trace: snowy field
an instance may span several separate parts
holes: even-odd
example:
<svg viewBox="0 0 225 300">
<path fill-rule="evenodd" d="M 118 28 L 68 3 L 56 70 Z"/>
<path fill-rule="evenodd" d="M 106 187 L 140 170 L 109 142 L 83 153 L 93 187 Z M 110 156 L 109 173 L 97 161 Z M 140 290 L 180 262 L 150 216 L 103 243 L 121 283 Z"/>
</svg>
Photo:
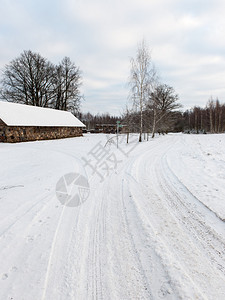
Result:
<svg viewBox="0 0 225 300">
<path fill-rule="evenodd" d="M 195 135 L 169 134 L 165 136 L 158 136 L 153 140 L 137 143 L 137 137 L 131 137 L 131 142 L 127 147 L 125 137 L 120 136 L 118 150 L 113 136 L 87 134 L 83 137 L 60 140 L 20 143 L 21 144 L 0 144 L 0 300 L 8 300 L 107 299 L 200 299 L 225 300 L 225 135 Z"/>
</svg>

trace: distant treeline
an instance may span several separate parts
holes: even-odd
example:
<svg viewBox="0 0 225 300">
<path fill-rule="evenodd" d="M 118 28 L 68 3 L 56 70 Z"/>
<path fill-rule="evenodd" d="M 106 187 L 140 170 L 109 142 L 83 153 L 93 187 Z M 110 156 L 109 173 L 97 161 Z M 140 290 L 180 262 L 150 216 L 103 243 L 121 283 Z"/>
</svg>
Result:
<svg viewBox="0 0 225 300">
<path fill-rule="evenodd" d="M 99 114 L 95 115 L 89 112 L 87 113 L 79 113 L 78 117 L 86 126 L 87 130 L 91 130 L 96 128 L 96 125 L 111 124 L 116 124 L 117 120 L 122 121 L 122 117 L 112 116 L 108 113 Z"/>
<path fill-rule="evenodd" d="M 196 106 L 184 112 L 178 111 L 172 112 L 166 120 L 162 120 L 157 126 L 156 132 L 174 132 L 213 133 L 220 133 L 225 132 L 225 103 L 221 103 L 218 99 L 211 99 L 207 103 L 205 107 L 203 108 Z M 130 132 L 138 132 L 139 120 L 139 113 L 129 113 L 129 117 L 126 113 L 124 115 L 119 117 L 115 116 L 111 116 L 108 113 L 95 115 L 90 113 L 78 114 L 81 121 L 86 124 L 88 130 L 95 129 L 96 125 L 107 124 L 115 124 L 119 120 L 123 124 L 129 126 Z M 153 125 L 150 119 L 154 117 L 150 115 L 147 123 Z M 152 132 L 145 129 L 145 121 L 143 127 L 143 132 Z M 145 118 L 145 111 L 144 113 L 144 120 Z"/>
<path fill-rule="evenodd" d="M 183 130 L 188 131 L 192 131 L 197 133 L 201 132 L 220 133 L 225 132 L 225 104 L 219 103 L 221 102 L 217 99 L 215 100 L 211 98 L 208 102 L 204 109 L 203 108 L 196 106 L 191 109 L 184 112 L 183 115 L 183 119 L 182 123 Z"/>
</svg>

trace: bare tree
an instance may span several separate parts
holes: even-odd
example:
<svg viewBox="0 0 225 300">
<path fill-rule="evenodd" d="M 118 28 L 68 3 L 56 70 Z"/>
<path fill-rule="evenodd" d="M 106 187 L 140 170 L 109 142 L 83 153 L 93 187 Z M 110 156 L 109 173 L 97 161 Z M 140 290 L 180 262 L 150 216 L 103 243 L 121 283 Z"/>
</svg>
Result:
<svg viewBox="0 0 225 300">
<path fill-rule="evenodd" d="M 61 110 L 69 110 L 75 114 L 79 111 L 80 103 L 82 97 L 80 93 L 81 79 L 81 73 L 79 68 L 73 63 L 71 61 L 69 57 L 65 57 L 60 64 L 56 66 L 55 79 L 54 84 L 55 82 L 55 89 L 56 99 L 54 107 Z"/>
<path fill-rule="evenodd" d="M 68 110 L 75 114 L 78 113 L 82 96 L 80 95 L 81 77 L 81 73 L 79 68 L 66 56 L 58 66 L 54 65 L 40 55 L 29 50 L 30 51 L 24 51 L 20 56 L 9 63 L 5 68 L 3 72 L 3 77 L 1 81 L 1 98 L 11 102 L 15 102 L 29 105 L 47 107 L 63 110 Z"/>
<path fill-rule="evenodd" d="M 52 79 L 54 71 L 54 66 L 48 61 L 44 58 L 38 54 L 30 51 L 24 51 L 19 57 L 13 60 L 10 64 L 6 65 L 5 69 L 3 72 L 1 95 L 7 101 L 20 103 L 37 106 L 48 106 L 49 102 L 54 98 L 54 94 L 52 88 Z"/>
<path fill-rule="evenodd" d="M 212 96 L 208 102 L 209 113 L 210 127 L 210 132 L 213 133 L 215 132 L 214 127 L 213 117 L 214 111 L 214 102 L 212 98 Z"/>
<path fill-rule="evenodd" d="M 156 86 L 156 88 L 150 94 L 150 96 L 147 108 L 153 115 L 152 136 L 153 139 L 155 135 L 156 128 L 158 125 L 158 130 L 162 130 L 163 131 L 168 130 L 165 128 L 169 128 L 170 123 L 173 119 L 175 110 L 181 107 L 181 105 L 177 102 L 179 98 L 177 94 L 175 92 L 173 88 L 165 84 L 160 84 Z"/>
<path fill-rule="evenodd" d="M 144 40 L 143 40 L 139 46 L 138 46 L 136 58 L 132 58 L 131 61 L 130 83 L 131 89 L 131 96 L 133 103 L 134 108 L 140 113 L 140 123 L 139 138 L 139 142 L 143 141 L 142 140 L 143 124 L 143 113 L 148 97 L 149 91 L 154 80 L 155 80 L 156 74 L 154 66 L 152 62 L 151 56 L 150 52 L 147 47 Z"/>
</svg>

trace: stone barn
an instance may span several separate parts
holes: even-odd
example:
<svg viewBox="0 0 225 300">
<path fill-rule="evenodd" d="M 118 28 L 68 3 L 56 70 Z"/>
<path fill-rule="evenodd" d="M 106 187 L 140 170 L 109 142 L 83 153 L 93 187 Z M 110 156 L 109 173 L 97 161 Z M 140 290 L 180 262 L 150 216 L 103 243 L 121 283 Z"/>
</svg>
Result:
<svg viewBox="0 0 225 300">
<path fill-rule="evenodd" d="M 72 137 L 82 136 L 82 129 L 85 128 L 85 125 L 75 117 L 72 113 L 53 109 L 6 102 L 0 101 L 0 142 L 6 142 L 8 143 L 41 140 L 56 139 Z"/>
</svg>

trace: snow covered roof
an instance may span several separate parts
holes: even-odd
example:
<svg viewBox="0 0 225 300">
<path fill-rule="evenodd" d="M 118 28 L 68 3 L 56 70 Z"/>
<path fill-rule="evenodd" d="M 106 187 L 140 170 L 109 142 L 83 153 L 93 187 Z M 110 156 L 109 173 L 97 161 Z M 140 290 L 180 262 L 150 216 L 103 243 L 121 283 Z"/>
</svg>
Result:
<svg viewBox="0 0 225 300">
<path fill-rule="evenodd" d="M 11 126 L 42 126 L 65 127 L 85 127 L 85 125 L 75 117 L 72 113 L 64 111 L 47 108 L 33 106 L 21 104 L 0 101 L 0 118 L 6 125 Z"/>
</svg>

